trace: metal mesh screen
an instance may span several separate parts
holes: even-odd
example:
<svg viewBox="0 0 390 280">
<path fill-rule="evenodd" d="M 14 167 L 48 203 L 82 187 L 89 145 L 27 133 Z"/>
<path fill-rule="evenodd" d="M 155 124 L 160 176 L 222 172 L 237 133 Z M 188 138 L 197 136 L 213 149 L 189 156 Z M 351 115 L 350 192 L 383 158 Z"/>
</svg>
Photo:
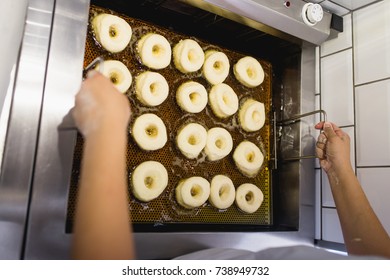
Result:
<svg viewBox="0 0 390 280">
<path fill-rule="evenodd" d="M 190 74 L 183 74 L 176 69 L 172 61 L 168 67 L 157 71 L 167 79 L 170 88 L 167 100 L 155 108 L 149 108 L 142 105 L 135 96 L 135 86 L 134 79 L 138 74 L 149 69 L 141 64 L 136 48 L 136 42 L 146 33 L 153 32 L 163 35 L 168 39 L 172 47 L 182 39 L 189 38 L 184 34 L 179 34 L 170 30 L 103 8 L 92 5 L 90 9 L 90 20 L 99 13 L 110 13 L 120 16 L 129 23 L 133 31 L 131 42 L 125 50 L 118 54 L 111 54 L 104 50 L 94 39 L 93 33 L 89 25 L 86 44 L 84 66 L 86 66 L 99 56 L 109 59 L 120 60 L 128 67 L 133 77 L 133 83 L 127 93 L 132 107 L 133 116 L 129 128 L 127 156 L 127 161 L 129 184 L 129 212 L 132 222 L 142 224 L 148 223 L 155 224 L 186 223 L 215 225 L 214 224 L 271 225 L 270 171 L 268 165 L 271 148 L 271 127 L 269 118 L 271 109 L 271 75 L 272 71 L 270 63 L 258 58 L 265 72 L 264 82 L 258 87 L 250 89 L 240 84 L 233 75 L 232 67 L 244 54 L 214 45 L 196 38 L 190 38 L 197 41 L 204 50 L 213 49 L 222 51 L 228 56 L 231 66 L 229 75 L 225 82 L 232 87 L 238 96 L 240 103 L 247 98 L 251 97 L 265 104 L 267 118 L 264 127 L 258 132 L 247 133 L 241 129 L 238 120 L 238 113 L 228 119 L 222 120 L 215 117 L 209 105 L 201 112 L 196 114 L 184 113 L 176 103 L 175 96 L 176 90 L 184 81 L 193 80 L 204 85 L 208 91 L 212 88 L 202 75 L 201 71 Z M 236 187 L 244 183 L 253 183 L 261 189 L 264 195 L 264 201 L 258 211 L 252 214 L 246 214 L 239 210 L 235 204 L 226 210 L 219 210 L 207 203 L 197 209 L 191 210 L 182 208 L 175 200 L 175 189 L 180 179 L 192 176 L 201 176 L 210 181 L 217 173 L 229 176 Z M 191 121 L 198 122 L 209 129 L 218 126 L 227 129 L 233 137 L 233 151 L 224 159 L 214 162 L 208 161 L 203 153 L 198 159 L 190 160 L 185 158 L 177 148 L 175 142 L 177 130 L 184 124 Z M 147 160 L 153 160 L 161 162 L 167 169 L 169 176 L 168 186 L 158 198 L 148 203 L 141 202 L 135 199 L 131 193 L 131 175 L 136 166 Z M 145 152 L 138 147 L 131 134 L 131 128 L 134 120 L 137 116 L 148 112 L 152 112 L 164 120 L 168 134 L 168 142 L 163 148 L 157 151 Z M 250 140 L 259 146 L 265 157 L 264 163 L 258 175 L 254 178 L 247 178 L 238 171 L 234 163 L 232 156 L 235 147 L 244 139 Z M 75 147 L 68 207 L 68 223 L 73 221 L 82 156 L 83 140 L 79 134 Z"/>
</svg>

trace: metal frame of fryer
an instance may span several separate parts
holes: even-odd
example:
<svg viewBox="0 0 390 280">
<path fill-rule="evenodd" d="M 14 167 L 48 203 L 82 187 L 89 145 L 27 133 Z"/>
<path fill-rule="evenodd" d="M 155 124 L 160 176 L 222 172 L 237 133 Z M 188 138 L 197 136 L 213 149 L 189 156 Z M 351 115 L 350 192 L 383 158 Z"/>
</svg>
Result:
<svg viewBox="0 0 390 280">
<path fill-rule="evenodd" d="M 22 182 L 20 178 L 9 178 L 9 185 L 20 183 L 27 189 L 26 201 L 21 202 L 27 210 L 23 220 L 19 221 L 23 233 L 15 250 L 10 258 L 39 259 L 69 259 L 70 245 L 72 235 L 65 232 L 68 192 L 74 144 L 76 139 L 76 132 L 69 130 L 59 130 L 74 103 L 74 96 L 80 87 L 90 0 L 57 0 L 49 2 L 53 4 L 48 23 L 42 22 L 50 29 L 50 41 L 44 78 L 41 84 L 41 103 L 28 105 L 39 112 L 36 119 L 25 119 L 26 123 L 41 121 L 32 127 L 32 135 L 27 135 L 24 141 L 33 141 L 36 145 L 22 146 L 28 150 L 27 159 L 31 159 L 31 154 L 35 154 L 34 165 L 29 161 L 23 162 L 24 156 L 18 163 L 21 169 L 29 168 L 31 176 Z M 274 213 L 274 225 L 266 231 L 258 232 L 214 232 L 147 232 L 135 233 L 137 256 L 142 259 L 168 259 L 197 250 L 212 247 L 224 247 L 253 250 L 289 245 L 303 245 L 314 246 L 315 203 L 314 198 L 314 160 L 282 160 L 301 154 L 312 154 L 314 150 L 314 141 L 315 133 L 312 128 L 314 117 L 310 116 L 297 122 L 276 126 L 278 131 L 277 144 L 282 147 L 278 154 L 278 167 L 273 173 Z M 283 74 L 283 81 L 274 93 L 280 96 L 275 104 L 276 119 L 280 121 L 314 109 L 315 71 L 315 46 L 309 43 L 300 42 L 301 54 L 293 59 L 299 67 Z M 19 136 L 8 130 L 8 142 L 16 141 Z M 44 0 L 32 0 L 30 5 L 48 3 Z M 17 115 L 11 115 L 10 126 L 16 124 Z M 15 89 L 14 100 L 22 93 Z M 9 163 L 5 159 L 3 169 L 7 170 Z M 9 153 L 10 146 L 5 146 L 5 154 Z M 22 82 L 19 74 L 15 83 Z M 25 59 L 22 52 L 20 63 Z M 7 240 L 0 239 L 1 245 Z M 2 178 L 6 176 L 3 171 Z"/>
</svg>

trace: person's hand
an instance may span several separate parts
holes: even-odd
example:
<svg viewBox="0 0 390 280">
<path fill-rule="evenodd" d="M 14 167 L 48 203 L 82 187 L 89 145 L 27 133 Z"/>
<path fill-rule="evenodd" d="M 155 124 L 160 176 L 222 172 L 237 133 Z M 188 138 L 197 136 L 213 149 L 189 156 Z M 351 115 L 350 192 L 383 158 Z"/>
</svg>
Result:
<svg viewBox="0 0 390 280">
<path fill-rule="evenodd" d="M 83 83 L 75 99 L 75 106 L 72 112 L 76 125 L 82 135 L 85 137 L 97 131 L 104 129 L 126 129 L 129 121 L 131 111 L 129 101 L 127 97 L 119 92 L 113 85 L 111 81 L 96 71 L 92 71 L 88 73 L 88 78 Z"/>
<path fill-rule="evenodd" d="M 350 139 L 348 134 L 347 134 L 335 124 L 327 122 L 320 122 L 314 127 L 317 129 L 321 129 L 323 130 L 319 136 L 316 145 L 316 154 L 320 161 L 321 166 L 328 174 L 331 172 L 343 172 L 344 170 L 352 168 L 350 161 Z"/>
</svg>

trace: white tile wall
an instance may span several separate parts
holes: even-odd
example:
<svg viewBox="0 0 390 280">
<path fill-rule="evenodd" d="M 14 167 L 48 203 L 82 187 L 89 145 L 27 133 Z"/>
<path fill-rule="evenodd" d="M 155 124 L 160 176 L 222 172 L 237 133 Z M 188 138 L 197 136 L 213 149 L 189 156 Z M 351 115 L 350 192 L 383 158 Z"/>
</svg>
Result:
<svg viewBox="0 0 390 280">
<path fill-rule="evenodd" d="M 377 80 L 390 77 L 390 0 L 385 0 L 353 13 L 354 41 L 355 80 L 356 84 L 366 83 Z"/>
<path fill-rule="evenodd" d="M 347 50 L 325 57 L 321 59 L 321 106 L 327 113 L 329 119 L 341 126 L 353 125 L 354 121 L 353 93 L 352 56 L 352 50 L 348 48 Z"/>
<path fill-rule="evenodd" d="M 322 211 L 322 239 L 326 241 L 328 241 L 340 243 L 344 243 L 343 237 L 339 220 L 337 212 L 337 210 L 333 208 L 323 208 Z"/>
<path fill-rule="evenodd" d="M 346 10 L 348 11 L 355 10 L 369 4 L 379 1 L 380 0 L 330 0 L 332 1 L 324 0 L 304 0 L 307 2 L 318 3 L 326 9 L 341 16 L 346 14 Z"/>
<path fill-rule="evenodd" d="M 390 221 L 389 217 L 390 209 L 390 204 L 387 202 L 390 197 L 390 167 L 385 168 L 359 168 L 357 174 L 360 182 L 371 204 L 373 209 L 382 223 L 387 232 L 390 232 Z"/>
<path fill-rule="evenodd" d="M 331 1 L 351 10 L 354 10 L 368 4 L 376 2 L 378 0 L 333 0 Z"/>
<path fill-rule="evenodd" d="M 343 32 L 338 34 L 338 36 L 329 40 L 325 42 L 321 45 L 321 56 L 325 56 L 343 49 L 351 48 L 352 46 L 352 27 L 351 22 L 352 18 L 351 14 L 349 14 L 343 17 Z"/>
<path fill-rule="evenodd" d="M 357 166 L 367 166 L 390 165 L 390 80 L 381 81 L 357 87 L 355 91 L 356 101 L 356 115 L 357 157 Z"/>
<path fill-rule="evenodd" d="M 344 16 L 344 28 L 346 32 L 320 46 L 320 54 L 318 60 L 320 74 L 318 83 L 320 101 L 315 104 L 328 112 L 328 119 L 340 125 L 351 137 L 351 160 L 360 181 L 373 208 L 387 231 L 390 233 L 390 205 L 388 201 L 390 197 L 390 136 L 390 0 L 383 0 L 364 7 Z M 327 241 L 343 243 L 342 233 L 335 206 L 326 175 L 320 171 L 316 165 L 316 194 L 316 201 L 321 203 L 317 206 L 316 217 L 321 217 L 321 222 L 316 222 L 316 235 Z M 345 1 L 331 1 L 353 10 L 373 1 Z"/>
</svg>

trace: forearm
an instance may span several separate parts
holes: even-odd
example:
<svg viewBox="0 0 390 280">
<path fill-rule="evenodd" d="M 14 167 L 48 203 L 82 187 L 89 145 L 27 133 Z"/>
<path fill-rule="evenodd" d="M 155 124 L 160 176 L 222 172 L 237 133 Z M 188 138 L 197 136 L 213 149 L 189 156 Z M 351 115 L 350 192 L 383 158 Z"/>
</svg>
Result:
<svg viewBox="0 0 390 280">
<path fill-rule="evenodd" d="M 73 252 L 75 258 L 98 259 L 126 259 L 134 257 L 134 253 L 130 219 L 129 218 L 127 184 L 125 155 L 126 153 L 126 133 L 119 129 L 110 129 L 110 131 L 102 131 L 86 139 L 83 154 L 80 183 L 76 213 L 77 216 L 74 231 L 74 245 Z"/>
<path fill-rule="evenodd" d="M 339 217 L 344 238 L 347 249 L 350 254 L 361 255 L 372 255 L 390 258 L 390 239 L 371 207 L 365 194 L 351 167 L 347 167 L 342 170 L 338 170 L 339 173 L 329 171 L 328 176 Z"/>
</svg>

